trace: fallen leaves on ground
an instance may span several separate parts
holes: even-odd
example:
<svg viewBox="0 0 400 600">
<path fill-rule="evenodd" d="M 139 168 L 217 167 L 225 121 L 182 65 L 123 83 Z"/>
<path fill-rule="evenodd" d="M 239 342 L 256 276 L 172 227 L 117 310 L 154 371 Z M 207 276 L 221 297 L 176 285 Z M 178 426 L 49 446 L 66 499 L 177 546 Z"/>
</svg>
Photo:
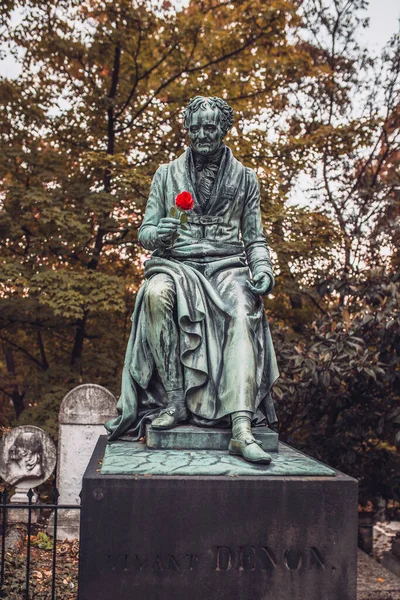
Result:
<svg viewBox="0 0 400 600">
<path fill-rule="evenodd" d="M 56 575 L 55 580 L 56 598 L 64 600 L 76 600 L 78 587 L 78 573 L 79 545 L 78 541 L 66 542 L 56 544 Z M 41 548 L 33 545 L 37 540 L 36 536 L 31 536 L 31 559 L 29 585 L 29 600 L 51 600 L 52 580 L 52 568 L 53 552 L 51 548 Z M 4 585 L 0 594 L 0 598 L 10 600 L 26 600 L 26 557 L 27 539 L 25 539 L 24 546 L 20 552 L 6 552 L 5 559 L 5 572 Z"/>
</svg>

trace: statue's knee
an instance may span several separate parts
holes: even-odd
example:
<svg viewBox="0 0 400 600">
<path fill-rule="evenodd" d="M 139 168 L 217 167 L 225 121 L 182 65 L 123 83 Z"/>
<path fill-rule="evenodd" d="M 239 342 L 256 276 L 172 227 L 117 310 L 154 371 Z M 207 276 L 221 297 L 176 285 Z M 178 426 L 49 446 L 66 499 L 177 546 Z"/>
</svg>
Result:
<svg viewBox="0 0 400 600">
<path fill-rule="evenodd" d="M 172 309 L 175 301 L 175 286 L 172 278 L 167 275 L 161 275 L 161 274 L 152 277 L 147 283 L 146 296 L 146 300 L 152 311 L 159 309 L 163 309 L 167 307 Z"/>
</svg>

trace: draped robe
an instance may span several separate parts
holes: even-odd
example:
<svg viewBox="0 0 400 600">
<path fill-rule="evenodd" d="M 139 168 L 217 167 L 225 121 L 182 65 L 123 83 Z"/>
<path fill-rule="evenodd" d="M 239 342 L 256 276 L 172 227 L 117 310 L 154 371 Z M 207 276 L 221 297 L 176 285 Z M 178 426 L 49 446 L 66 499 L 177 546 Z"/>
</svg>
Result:
<svg viewBox="0 0 400 600">
<path fill-rule="evenodd" d="M 154 419 L 167 403 L 166 392 L 156 368 L 148 333 L 151 327 L 158 327 L 146 306 L 146 295 L 151 278 L 164 274 L 174 283 L 175 303 L 173 318 L 179 333 L 179 355 L 174 358 L 182 369 L 185 401 L 193 424 L 207 426 L 229 426 L 231 413 L 240 410 L 249 410 L 254 413 L 254 424 L 275 423 L 277 419 L 270 392 L 272 385 L 278 376 L 275 354 L 261 296 L 252 295 L 246 286 L 251 274 L 266 273 L 270 278 L 272 288 L 274 282 L 269 252 L 261 222 L 259 188 L 256 173 L 236 160 L 229 148 L 224 146 L 220 166 L 207 206 L 203 208 L 197 193 L 193 154 L 190 147 L 176 160 L 159 168 L 154 176 L 143 222 L 138 239 L 144 247 L 153 251 L 152 258 L 145 263 L 145 281 L 137 295 L 123 371 L 121 394 L 117 407 L 119 416 L 106 424 L 110 441 L 128 435 L 136 439 L 144 434 L 144 424 Z M 161 218 L 168 216 L 178 194 L 188 190 L 195 199 L 195 208 L 188 212 L 188 230 L 178 229 L 179 236 L 170 247 L 159 242 L 156 229 Z"/>
</svg>

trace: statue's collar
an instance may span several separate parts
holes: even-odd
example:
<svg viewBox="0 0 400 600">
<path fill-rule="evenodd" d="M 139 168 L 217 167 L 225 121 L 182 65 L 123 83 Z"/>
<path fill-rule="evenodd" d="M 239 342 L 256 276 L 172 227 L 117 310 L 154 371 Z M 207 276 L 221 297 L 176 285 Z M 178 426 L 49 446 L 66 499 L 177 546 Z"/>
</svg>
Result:
<svg viewBox="0 0 400 600">
<path fill-rule="evenodd" d="M 199 171 L 203 170 L 206 166 L 211 165 L 219 166 L 225 149 L 225 145 L 223 143 L 216 151 L 210 154 L 205 155 L 199 154 L 191 147 L 190 148 L 193 157 L 195 168 Z"/>
</svg>

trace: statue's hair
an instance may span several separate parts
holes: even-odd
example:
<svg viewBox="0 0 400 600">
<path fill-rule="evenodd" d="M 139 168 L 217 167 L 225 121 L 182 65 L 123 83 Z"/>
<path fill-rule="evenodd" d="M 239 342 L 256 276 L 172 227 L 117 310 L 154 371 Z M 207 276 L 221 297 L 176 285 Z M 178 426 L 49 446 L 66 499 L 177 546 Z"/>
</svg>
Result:
<svg viewBox="0 0 400 600">
<path fill-rule="evenodd" d="M 15 440 L 14 446 L 19 449 L 25 449 L 30 451 L 35 454 L 43 454 L 43 447 L 42 442 L 40 438 L 37 434 L 30 432 L 24 432 L 19 434 Z"/>
<path fill-rule="evenodd" d="M 193 98 L 183 112 L 184 124 L 184 129 L 189 129 L 192 115 L 199 110 L 215 109 L 219 109 L 220 119 L 220 123 L 224 137 L 232 126 L 234 121 L 233 110 L 223 99 L 216 97 L 206 97 L 198 96 Z"/>
</svg>

